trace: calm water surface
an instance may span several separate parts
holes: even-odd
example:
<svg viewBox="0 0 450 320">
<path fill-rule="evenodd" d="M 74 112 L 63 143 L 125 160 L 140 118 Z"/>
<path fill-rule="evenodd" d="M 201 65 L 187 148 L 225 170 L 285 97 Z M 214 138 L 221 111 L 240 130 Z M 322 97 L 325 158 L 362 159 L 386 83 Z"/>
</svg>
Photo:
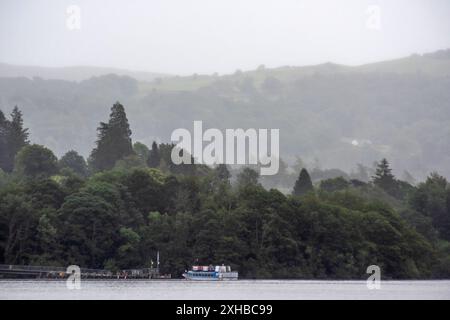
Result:
<svg viewBox="0 0 450 320">
<path fill-rule="evenodd" d="M 130 280 L 82 281 L 80 290 L 68 290 L 64 281 L 50 280 L 0 280 L 0 299 L 199 299 L 203 300 L 210 299 L 350 299 L 450 299 L 450 281 L 382 281 L 380 290 L 368 290 L 365 281 L 317 281 L 265 280 L 242 280 L 230 282 L 194 282 L 182 280 L 142 280 L 136 281 Z"/>
</svg>

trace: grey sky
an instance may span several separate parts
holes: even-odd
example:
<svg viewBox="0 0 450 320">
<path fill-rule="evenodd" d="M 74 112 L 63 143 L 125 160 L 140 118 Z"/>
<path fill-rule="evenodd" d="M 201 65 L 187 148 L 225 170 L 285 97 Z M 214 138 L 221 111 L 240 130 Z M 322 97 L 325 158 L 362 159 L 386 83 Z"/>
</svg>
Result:
<svg viewBox="0 0 450 320">
<path fill-rule="evenodd" d="M 446 0 L 350 0 L 334 1 L 314 0 L 308 1 L 294 0 L 161 0 L 0 0 L 0 62 L 31 65 L 56 66 L 91 65 L 180 74 L 203 73 L 230 73 L 237 69 L 253 69 L 262 63 L 268 67 L 316 64 L 329 61 L 346 64 L 357 64 L 405 56 L 414 53 L 422 53 L 450 47 L 450 1 Z M 81 30 L 70 30 L 66 25 L 67 15 L 66 10 L 69 5 L 77 5 L 81 10 Z M 365 27 L 369 17 L 367 10 L 370 5 L 377 5 L 381 10 L 381 30 Z"/>
</svg>

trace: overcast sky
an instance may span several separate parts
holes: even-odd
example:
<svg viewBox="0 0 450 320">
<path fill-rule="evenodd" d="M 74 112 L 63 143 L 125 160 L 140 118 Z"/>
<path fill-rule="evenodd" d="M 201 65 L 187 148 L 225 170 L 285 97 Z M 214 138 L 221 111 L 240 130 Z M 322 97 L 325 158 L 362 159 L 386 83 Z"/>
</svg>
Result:
<svg viewBox="0 0 450 320">
<path fill-rule="evenodd" d="M 340 0 L 307 0 L 126 0 L 0 0 L 0 62 L 31 65 L 56 66 L 90 65 L 179 74 L 206 73 L 230 73 L 237 69 L 248 70 L 263 64 L 269 67 L 316 64 L 328 61 L 352 65 L 450 48 L 450 0 Z M 76 5 L 80 10 L 80 29 L 77 29 L 76 12 L 67 13 L 69 5 Z"/>
</svg>

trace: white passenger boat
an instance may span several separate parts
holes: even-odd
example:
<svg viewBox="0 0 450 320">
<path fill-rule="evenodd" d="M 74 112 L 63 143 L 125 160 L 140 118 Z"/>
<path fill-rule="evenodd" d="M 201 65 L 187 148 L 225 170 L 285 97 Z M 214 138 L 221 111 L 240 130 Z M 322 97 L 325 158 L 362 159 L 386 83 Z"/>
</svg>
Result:
<svg viewBox="0 0 450 320">
<path fill-rule="evenodd" d="M 209 265 L 211 266 L 193 266 L 192 269 L 183 273 L 183 277 L 188 280 L 204 281 L 206 280 L 215 281 L 238 280 L 238 272 L 232 271 L 230 266 L 215 266 Z"/>
</svg>

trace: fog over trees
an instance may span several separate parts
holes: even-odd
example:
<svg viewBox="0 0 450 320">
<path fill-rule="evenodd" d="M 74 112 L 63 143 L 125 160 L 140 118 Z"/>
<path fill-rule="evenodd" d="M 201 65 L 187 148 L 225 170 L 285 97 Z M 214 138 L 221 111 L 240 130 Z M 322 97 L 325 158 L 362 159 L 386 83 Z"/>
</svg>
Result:
<svg viewBox="0 0 450 320">
<path fill-rule="evenodd" d="M 351 175 L 366 167 L 372 170 L 374 161 L 384 158 L 389 159 L 394 174 L 418 180 L 424 180 L 429 172 L 436 170 L 446 177 L 450 176 L 450 149 L 448 145 L 450 122 L 450 52 L 444 51 L 354 67 L 331 64 L 303 67 L 259 68 L 253 71 L 238 72 L 230 75 L 201 75 L 182 77 L 166 76 L 153 81 L 138 81 L 127 76 L 103 75 L 79 82 L 7 77 L 0 78 L 0 98 L 2 111 L 7 115 L 16 104 L 27 114 L 26 124 L 33 133 L 33 142 L 49 147 L 60 157 L 72 148 L 85 157 L 89 156 L 94 144 L 92 137 L 98 125 L 108 114 L 107 106 L 118 100 L 125 105 L 134 139 L 150 146 L 153 141 L 168 142 L 172 131 L 178 128 L 192 129 L 192 122 L 201 118 L 206 128 L 280 128 L 281 158 L 291 171 L 299 156 L 310 170 L 317 168 L 323 170 L 340 169 Z M 310 172 L 314 182 L 315 174 Z"/>
</svg>

